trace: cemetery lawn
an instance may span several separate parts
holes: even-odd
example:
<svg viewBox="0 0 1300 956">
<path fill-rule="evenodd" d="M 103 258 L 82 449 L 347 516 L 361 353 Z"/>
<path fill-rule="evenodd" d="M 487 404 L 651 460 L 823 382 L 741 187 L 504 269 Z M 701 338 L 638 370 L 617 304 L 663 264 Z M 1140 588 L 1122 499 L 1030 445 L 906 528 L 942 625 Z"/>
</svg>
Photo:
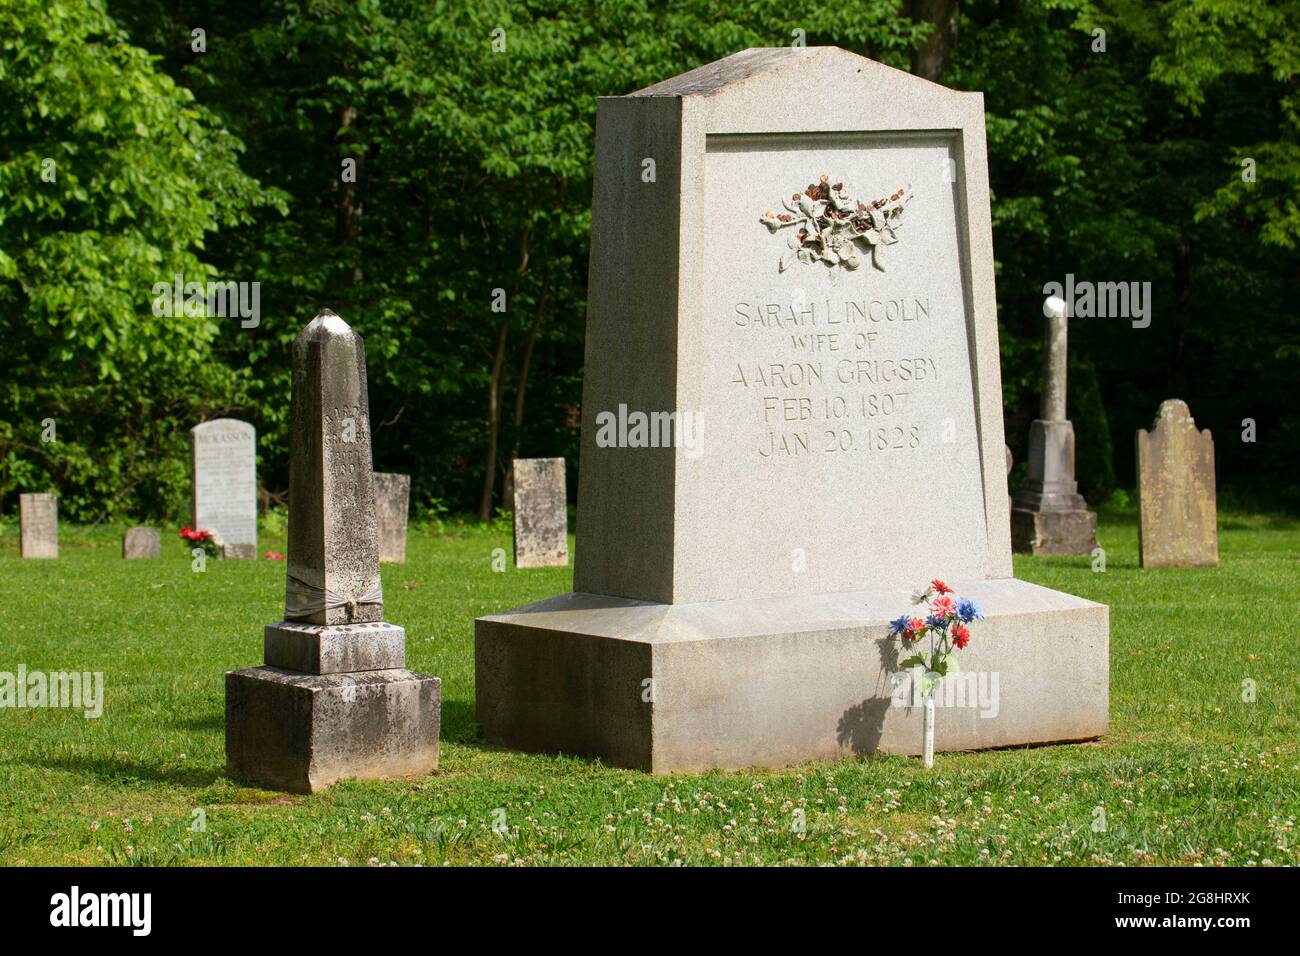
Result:
<svg viewBox="0 0 1300 956">
<path fill-rule="evenodd" d="M 472 619 L 570 589 L 569 569 L 491 572 L 492 550 L 511 547 L 508 526 L 411 528 L 407 564 L 383 566 L 386 618 L 408 629 L 408 667 L 443 678 L 442 769 L 426 779 L 343 784 L 309 797 L 243 787 L 224 776 L 224 671 L 261 664 L 261 629 L 282 611 L 283 562 L 215 562 L 196 575 L 172 528 L 164 531 L 162 561 L 122 561 L 121 528 L 85 530 L 64 525 L 58 561 L 21 561 L 12 519 L 0 535 L 0 670 L 103 671 L 107 690 L 103 718 L 50 709 L 0 709 L 0 864 L 480 865 L 539 864 L 1187 864 L 1274 865 L 1300 863 L 1300 650 L 1291 629 L 1300 587 L 1300 521 L 1222 514 L 1218 570 L 1139 570 L 1134 515 L 1102 511 L 1100 533 L 1108 569 L 1093 574 L 1090 558 L 1016 558 L 1016 575 L 1111 605 L 1111 732 L 1096 743 L 938 756 L 931 773 L 910 757 L 873 757 L 783 770 L 652 777 L 580 759 L 526 755 L 493 749 L 475 739 Z M 267 527 L 259 549 L 285 551 L 282 528 Z M 1246 680 L 1254 681 L 1255 700 L 1242 701 Z M 804 833 L 791 825 L 803 809 Z"/>
</svg>

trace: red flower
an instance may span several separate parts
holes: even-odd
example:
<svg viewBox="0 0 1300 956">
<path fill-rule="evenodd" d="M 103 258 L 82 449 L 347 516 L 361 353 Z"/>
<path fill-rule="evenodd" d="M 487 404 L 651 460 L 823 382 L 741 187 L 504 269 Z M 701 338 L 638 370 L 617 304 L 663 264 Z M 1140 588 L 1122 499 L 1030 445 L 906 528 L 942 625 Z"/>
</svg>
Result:
<svg viewBox="0 0 1300 956">
<path fill-rule="evenodd" d="M 286 555 L 272 550 L 268 550 L 265 555 L 265 558 L 269 560 L 284 560 Z"/>
<path fill-rule="evenodd" d="M 930 607 L 931 613 L 938 617 L 949 617 L 955 615 L 956 610 L 955 601 L 950 597 L 945 595 L 936 598 L 931 602 Z"/>
<path fill-rule="evenodd" d="M 950 588 L 941 580 L 936 578 L 931 581 L 931 588 L 941 595 L 953 593 L 951 588 Z"/>
<path fill-rule="evenodd" d="M 969 644 L 970 633 L 967 627 L 961 623 L 957 623 L 953 628 L 953 643 L 956 648 L 963 649 Z"/>
</svg>

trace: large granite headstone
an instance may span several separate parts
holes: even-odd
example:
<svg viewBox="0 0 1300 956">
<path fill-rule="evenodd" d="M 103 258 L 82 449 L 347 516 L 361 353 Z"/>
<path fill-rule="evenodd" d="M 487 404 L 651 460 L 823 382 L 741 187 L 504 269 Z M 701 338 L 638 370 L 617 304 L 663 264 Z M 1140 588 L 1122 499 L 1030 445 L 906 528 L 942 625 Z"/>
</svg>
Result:
<svg viewBox="0 0 1300 956">
<path fill-rule="evenodd" d="M 278 789 L 310 793 L 347 777 L 372 778 L 432 772 L 437 767 L 440 717 L 440 679 L 406 670 L 404 629 L 384 621 L 379 562 L 379 535 L 373 488 L 366 374 L 362 339 L 337 315 L 325 310 L 302 331 L 293 344 L 293 388 L 290 429 L 290 485 L 285 620 L 264 628 L 265 667 L 229 672 L 226 681 L 227 774 Z"/>
<path fill-rule="evenodd" d="M 515 459 L 513 463 L 513 524 L 515 565 L 520 568 L 567 566 L 569 560 L 565 463 L 563 458 Z"/>
<path fill-rule="evenodd" d="M 257 513 L 256 438 L 254 427 L 249 423 L 233 419 L 215 419 L 191 428 L 193 463 L 193 528 L 215 532 L 222 543 L 225 557 L 251 559 L 257 558 Z"/>
<path fill-rule="evenodd" d="M 160 557 L 161 551 L 161 542 L 159 529 L 150 527 L 137 527 L 129 529 L 124 535 L 123 542 L 123 559 L 156 559 Z"/>
<path fill-rule="evenodd" d="M 375 472 L 373 476 L 373 481 L 379 530 L 379 558 L 381 562 L 404 562 L 405 558 L 409 503 L 410 475 Z"/>
<path fill-rule="evenodd" d="M 888 621 L 909 607 L 911 593 L 937 576 L 983 605 L 986 617 L 961 661 L 962 672 L 999 676 L 1000 708 L 947 710 L 937 725 L 938 749 L 969 749 L 1096 737 L 1108 722 L 1108 608 L 1012 578 L 983 95 L 956 92 L 836 48 L 748 50 L 629 95 L 598 101 L 574 592 L 476 621 L 476 713 L 487 741 L 525 749 L 598 755 L 611 763 L 659 772 L 790 763 L 877 751 L 917 753 L 922 741 L 920 707 L 891 707 L 899 644 L 887 636 Z M 660 416 L 650 439 L 636 415 Z"/>
<path fill-rule="evenodd" d="M 57 495 L 50 493 L 28 493 L 19 495 L 20 517 L 20 552 L 22 558 L 43 559 L 56 559 L 58 555 L 58 520 Z"/>
<path fill-rule="evenodd" d="M 1140 564 L 1145 568 L 1176 567 L 1215 567 L 1218 563 L 1214 447 L 1210 430 L 1198 430 L 1186 403 L 1175 398 L 1162 403 L 1151 431 L 1136 431 L 1138 479 Z"/>
</svg>

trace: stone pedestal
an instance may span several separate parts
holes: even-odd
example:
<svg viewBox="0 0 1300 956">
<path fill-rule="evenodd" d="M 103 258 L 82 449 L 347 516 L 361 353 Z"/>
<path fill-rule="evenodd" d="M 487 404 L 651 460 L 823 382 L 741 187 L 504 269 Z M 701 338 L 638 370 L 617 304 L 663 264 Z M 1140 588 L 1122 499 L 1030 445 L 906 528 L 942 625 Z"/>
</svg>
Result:
<svg viewBox="0 0 1300 956">
<path fill-rule="evenodd" d="M 1012 548 L 1019 553 L 1054 555 L 1088 555 L 1097 546 L 1095 513 L 1089 511 L 1074 479 L 1074 433 L 1071 421 L 1035 421 L 1031 424 L 1027 476 L 1014 500 L 1011 517 Z"/>
<path fill-rule="evenodd" d="M 312 793 L 345 778 L 369 779 L 428 773 L 438 768 L 441 679 L 399 669 L 322 675 L 303 674 L 271 666 L 226 673 L 226 733 L 227 775 L 269 787 L 298 793 Z"/>
<path fill-rule="evenodd" d="M 290 434 L 290 505 L 285 618 L 264 630 L 264 666 L 226 674 L 226 747 L 228 776 L 294 792 L 312 792 L 345 778 L 372 778 L 433 772 L 438 766 L 441 680 L 405 670 L 405 630 L 383 621 L 379 536 L 372 479 L 366 374 L 362 339 L 340 318 L 327 310 L 306 327 L 293 344 L 294 379 Z"/>
<path fill-rule="evenodd" d="M 900 643 L 887 635 L 888 620 L 910 605 L 908 591 L 852 592 L 671 606 L 575 592 L 478 620 L 475 627 L 477 718 L 486 741 L 516 749 L 596 756 L 612 764 L 657 773 L 715 768 L 778 767 L 805 760 L 830 760 L 858 753 L 920 753 L 922 708 L 896 697 Z M 982 605 L 986 616 L 962 662 L 936 724 L 936 748 L 945 751 L 1082 740 L 1105 734 L 1108 724 L 1108 608 L 1016 579 L 950 584 Z"/>
</svg>

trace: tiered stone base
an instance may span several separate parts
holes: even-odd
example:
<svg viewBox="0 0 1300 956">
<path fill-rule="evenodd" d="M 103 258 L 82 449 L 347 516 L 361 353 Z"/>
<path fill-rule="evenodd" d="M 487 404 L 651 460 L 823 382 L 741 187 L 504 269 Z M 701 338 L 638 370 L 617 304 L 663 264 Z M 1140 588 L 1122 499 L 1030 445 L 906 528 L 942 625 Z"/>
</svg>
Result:
<svg viewBox="0 0 1300 956">
<path fill-rule="evenodd" d="M 876 752 L 919 754 L 922 741 L 922 708 L 914 705 L 898 672 L 900 642 L 887 636 L 888 621 L 912 607 L 906 592 L 855 592 L 688 605 L 663 605 L 575 592 L 476 621 L 475 635 L 477 717 L 487 741 L 517 749 L 594 756 L 616 765 L 660 773 L 718 768 L 771 767 Z M 1108 729 L 1108 607 L 1024 582 L 1009 580 L 948 583 L 982 605 L 987 619 L 976 624 L 970 648 L 959 653 L 961 673 L 947 681 L 936 719 L 937 750 L 965 750 L 1096 738 Z"/>
<path fill-rule="evenodd" d="M 1040 555 L 1089 555 L 1097 546 L 1097 517 L 1095 513 L 1083 510 L 1036 512 L 1013 507 L 1011 514 L 1012 550 L 1016 553 Z"/>
<path fill-rule="evenodd" d="M 400 669 L 328 674 L 305 674 L 268 666 L 231 672 L 226 674 L 226 744 L 228 776 L 275 789 L 301 793 L 314 792 L 345 778 L 369 779 L 428 773 L 438 769 L 441 679 Z"/>
</svg>

